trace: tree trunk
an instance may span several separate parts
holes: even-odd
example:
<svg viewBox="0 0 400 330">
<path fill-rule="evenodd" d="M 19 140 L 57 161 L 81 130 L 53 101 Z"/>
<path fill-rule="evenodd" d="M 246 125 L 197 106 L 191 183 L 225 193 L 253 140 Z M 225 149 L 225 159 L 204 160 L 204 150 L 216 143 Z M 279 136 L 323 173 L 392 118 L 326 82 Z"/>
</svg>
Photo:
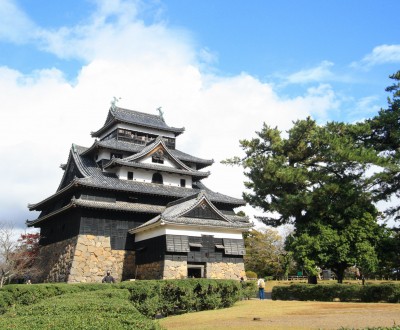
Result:
<svg viewBox="0 0 400 330">
<path fill-rule="evenodd" d="M 342 284 L 343 282 L 345 269 L 347 268 L 347 265 L 339 265 L 336 269 L 332 269 L 332 270 L 336 275 L 337 279 L 337 283 L 338 283 Z"/>
<path fill-rule="evenodd" d="M 315 275 L 311 275 L 313 276 L 308 276 L 308 284 L 317 284 L 317 276 Z"/>
</svg>

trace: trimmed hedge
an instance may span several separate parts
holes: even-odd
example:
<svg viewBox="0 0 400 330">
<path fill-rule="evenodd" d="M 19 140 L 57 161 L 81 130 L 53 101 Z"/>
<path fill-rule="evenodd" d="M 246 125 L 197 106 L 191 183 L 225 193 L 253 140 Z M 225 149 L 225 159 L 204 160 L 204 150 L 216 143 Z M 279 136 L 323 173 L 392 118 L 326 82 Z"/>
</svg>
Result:
<svg viewBox="0 0 400 330">
<path fill-rule="evenodd" d="M 230 280 L 189 279 L 183 280 L 142 281 L 132 282 L 123 282 L 118 286 L 129 290 L 131 294 L 131 300 L 133 304 L 140 312 L 149 317 L 154 317 L 158 314 L 165 316 L 189 312 L 230 307 L 242 297 L 242 290 L 241 285 L 238 281 Z"/>
<path fill-rule="evenodd" d="M 363 286 L 357 285 L 346 285 L 342 284 L 324 285 L 300 284 L 293 284 L 289 286 L 275 286 L 272 290 L 272 300 L 296 300 L 305 301 L 309 300 L 320 301 L 332 301 L 338 299 L 343 302 L 355 301 L 364 302 L 383 302 L 396 303 L 400 302 L 400 285 L 396 284 L 377 284 Z"/>
<path fill-rule="evenodd" d="M 257 281 L 251 280 L 252 281 L 249 280 L 242 283 L 242 299 L 247 299 L 254 298 L 258 297 L 258 292 Z"/>
<path fill-rule="evenodd" d="M 110 287 L 103 284 L 68 284 L 62 283 L 60 284 L 45 284 L 25 285 L 19 284 L 7 285 L 0 290 L 0 314 L 5 313 L 9 307 L 16 305 L 30 305 L 41 301 L 44 299 L 65 294 L 100 290 L 109 289 Z"/>
<path fill-rule="evenodd" d="M 160 314 L 164 316 L 196 311 L 214 309 L 229 307 L 242 298 L 244 293 L 242 286 L 238 281 L 230 280 L 187 279 L 185 280 L 158 280 L 124 282 L 117 284 L 46 284 L 24 285 L 9 285 L 0 290 L 0 314 L 4 313 L 13 307 L 18 309 L 18 306 L 28 306 L 40 303 L 45 299 L 60 296 L 66 296 L 71 294 L 88 293 L 95 292 L 100 295 L 102 291 L 115 291 L 128 292 L 129 296 L 127 299 L 131 304 L 135 308 L 146 317 L 153 318 Z"/>
<path fill-rule="evenodd" d="M 111 330 L 139 329 L 152 330 L 160 329 L 158 323 L 143 316 L 129 301 L 130 294 L 128 290 L 117 290 L 109 289 L 90 292 L 69 293 L 62 296 L 56 296 L 32 305 L 22 306 L 18 308 L 9 310 L 6 314 L 0 316 L 0 329 L 10 329 L 27 330 L 44 329 L 63 330 L 67 329 L 72 330 L 96 330 L 100 329 Z"/>
</svg>

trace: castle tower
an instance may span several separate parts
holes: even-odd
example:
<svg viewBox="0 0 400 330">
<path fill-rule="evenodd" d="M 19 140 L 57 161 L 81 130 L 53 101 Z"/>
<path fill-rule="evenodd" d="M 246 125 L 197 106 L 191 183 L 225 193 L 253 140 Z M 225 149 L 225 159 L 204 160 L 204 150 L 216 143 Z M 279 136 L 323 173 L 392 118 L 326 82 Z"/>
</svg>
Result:
<svg viewBox="0 0 400 330">
<path fill-rule="evenodd" d="M 29 227 L 40 228 L 41 237 L 40 241 L 41 249 L 39 261 L 41 274 L 37 281 L 62 282 L 100 282 L 106 271 L 110 270 L 119 280 L 134 279 L 160 279 L 194 277 L 221 278 L 237 278 L 244 275 L 243 256 L 245 252 L 242 233 L 252 227 L 247 218 L 235 215 L 234 208 L 245 205 L 244 201 L 211 191 L 200 182 L 211 174 L 201 170 L 213 164 L 213 160 L 201 159 L 176 149 L 176 139 L 185 129 L 167 126 L 162 115 L 153 115 L 117 107 L 113 103 L 103 126 L 91 134 L 97 140 L 88 148 L 72 144 L 67 163 L 61 166 L 64 174 L 56 193 L 37 203 L 29 205 L 29 209 L 41 211 L 39 218 L 26 222 Z"/>
</svg>

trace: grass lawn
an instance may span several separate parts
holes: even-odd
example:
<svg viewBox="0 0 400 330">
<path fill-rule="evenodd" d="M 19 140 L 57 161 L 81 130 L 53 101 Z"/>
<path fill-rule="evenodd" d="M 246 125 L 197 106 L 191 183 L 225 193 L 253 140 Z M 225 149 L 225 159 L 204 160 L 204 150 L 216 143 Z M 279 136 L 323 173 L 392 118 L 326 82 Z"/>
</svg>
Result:
<svg viewBox="0 0 400 330">
<path fill-rule="evenodd" d="M 322 302 L 278 301 L 253 299 L 238 302 L 231 308 L 193 313 L 170 317 L 160 320 L 160 324 L 168 330 L 177 329 L 194 329 L 198 330 L 215 329 L 327 329 L 338 329 L 342 328 L 359 329 L 370 327 L 391 327 L 395 325 L 400 326 L 400 304 L 376 303 L 356 303 Z"/>
<path fill-rule="evenodd" d="M 385 327 L 400 326 L 400 304 L 378 303 L 357 303 L 298 301 L 277 301 L 252 299 L 238 302 L 231 308 L 193 313 L 170 317 L 160 320 L 160 324 L 168 330 L 181 329 L 205 330 L 210 329 L 282 329 L 339 329 L 343 328 L 356 329 L 361 329 L 369 327 Z M 288 285 L 296 283 L 302 283 L 306 281 L 267 281 L 266 286 L 267 297 L 274 285 Z M 319 281 L 318 283 L 327 285 L 336 283 L 336 281 Z M 368 283 L 381 283 L 387 281 L 368 281 Z M 358 281 L 345 281 L 352 284 L 361 283 Z"/>
</svg>

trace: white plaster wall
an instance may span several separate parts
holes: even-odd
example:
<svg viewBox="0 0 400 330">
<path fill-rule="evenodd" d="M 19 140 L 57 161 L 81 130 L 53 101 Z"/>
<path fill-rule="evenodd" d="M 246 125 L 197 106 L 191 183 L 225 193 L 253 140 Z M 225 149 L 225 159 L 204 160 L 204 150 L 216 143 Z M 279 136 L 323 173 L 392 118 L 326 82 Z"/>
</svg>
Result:
<svg viewBox="0 0 400 330">
<path fill-rule="evenodd" d="M 135 234 L 135 242 L 141 241 L 155 237 L 165 235 L 167 234 L 172 235 L 183 235 L 187 236 L 200 237 L 203 235 L 212 235 L 216 238 L 220 238 L 241 239 L 243 238 L 241 230 L 237 230 L 225 228 L 218 229 L 214 228 L 197 228 L 193 226 L 193 228 L 186 226 L 184 229 L 182 226 L 162 225 L 158 226 Z"/>
<path fill-rule="evenodd" d="M 147 171 L 143 169 L 138 169 L 126 167 L 121 167 L 116 172 L 120 179 L 127 180 L 127 174 L 129 170 L 134 173 L 133 177 L 133 181 L 143 182 L 150 183 L 152 182 L 152 178 L 154 171 Z M 176 174 L 166 173 L 161 173 L 163 177 L 163 184 L 169 186 L 175 186 L 180 187 L 180 179 L 185 179 L 187 188 L 192 188 L 192 178 L 189 176 Z"/>
</svg>

